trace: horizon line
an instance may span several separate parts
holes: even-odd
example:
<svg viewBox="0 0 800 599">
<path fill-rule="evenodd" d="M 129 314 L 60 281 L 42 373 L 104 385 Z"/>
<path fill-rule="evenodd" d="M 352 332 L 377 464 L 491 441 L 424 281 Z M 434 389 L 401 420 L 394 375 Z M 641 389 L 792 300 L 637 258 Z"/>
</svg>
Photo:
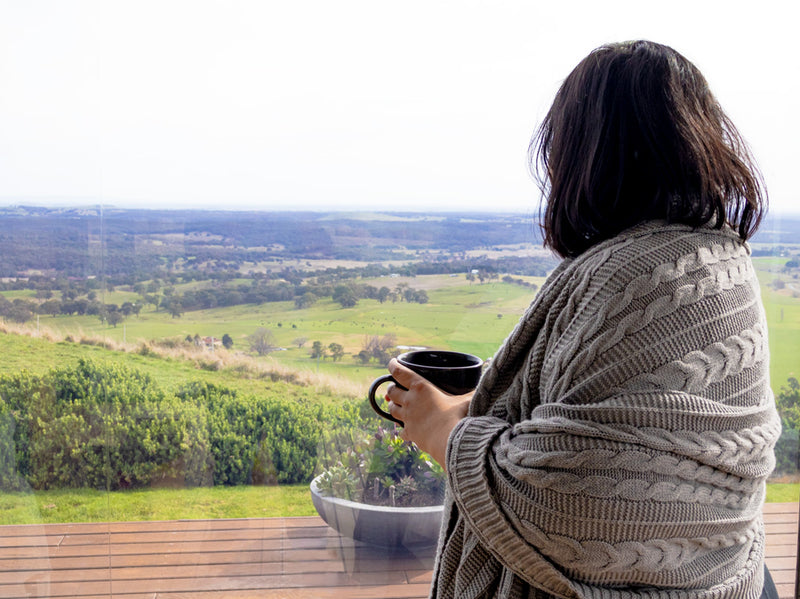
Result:
<svg viewBox="0 0 800 599">
<path fill-rule="evenodd" d="M 365 207 L 322 207 L 318 206 L 298 207 L 281 207 L 267 208 L 250 206 L 230 207 L 212 207 L 203 205 L 195 207 L 183 206 L 166 206 L 162 207 L 146 206 L 137 206 L 97 203 L 98 202 L 52 203 L 18 201 L 14 203 L 4 203 L 0 199 L 0 210 L 34 208 L 51 210 L 68 209 L 101 209 L 173 212 L 187 211 L 200 212 L 220 212 L 235 213 L 239 212 L 278 213 L 306 212 L 319 213 L 416 214 L 478 213 L 493 214 L 520 214 L 531 215 L 538 211 L 538 203 L 527 208 L 513 207 L 493 207 L 483 206 L 418 208 L 414 207 L 405 208 L 394 206 L 390 209 L 380 209 Z M 800 217 L 800 209 L 768 207 L 764 218 L 777 215 L 785 217 Z"/>
</svg>

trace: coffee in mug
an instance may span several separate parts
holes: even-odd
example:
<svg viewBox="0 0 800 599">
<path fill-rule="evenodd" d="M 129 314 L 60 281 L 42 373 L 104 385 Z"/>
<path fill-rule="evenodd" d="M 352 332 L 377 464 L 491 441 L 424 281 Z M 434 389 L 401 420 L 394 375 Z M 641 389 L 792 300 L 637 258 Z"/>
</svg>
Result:
<svg viewBox="0 0 800 599">
<path fill-rule="evenodd" d="M 404 353 L 396 359 L 404 366 L 415 372 L 446 393 L 453 395 L 462 395 L 468 393 L 476 388 L 482 371 L 483 361 L 476 356 L 460 352 L 432 350 L 420 350 Z M 382 384 L 390 381 L 405 389 L 395 381 L 391 375 L 383 375 L 374 381 L 369 390 L 369 401 L 374 410 L 382 417 L 402 425 L 403 423 L 381 408 L 378 404 L 375 396 L 378 389 Z"/>
</svg>

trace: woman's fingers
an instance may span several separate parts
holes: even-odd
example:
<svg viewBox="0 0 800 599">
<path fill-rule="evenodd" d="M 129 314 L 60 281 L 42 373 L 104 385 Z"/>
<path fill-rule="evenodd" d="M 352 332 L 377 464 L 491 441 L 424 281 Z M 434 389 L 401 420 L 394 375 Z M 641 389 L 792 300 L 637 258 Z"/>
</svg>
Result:
<svg viewBox="0 0 800 599">
<path fill-rule="evenodd" d="M 395 417 L 398 417 L 398 413 L 400 409 L 401 406 L 393 401 L 390 400 L 387 404 L 387 412 L 391 415 Z"/>
<path fill-rule="evenodd" d="M 403 407 L 393 401 L 389 401 L 387 405 L 387 412 L 393 417 L 401 422 L 404 422 L 404 416 Z M 404 426 L 398 431 L 400 437 L 405 441 L 407 441 L 406 432 Z"/>
<path fill-rule="evenodd" d="M 393 383 L 388 386 L 386 392 L 385 397 L 387 401 L 396 403 L 397 404 L 406 390 Z"/>
<path fill-rule="evenodd" d="M 422 378 L 418 374 L 401 364 L 394 358 L 388 363 L 388 370 L 397 383 L 406 389 L 409 389 L 411 385 L 417 378 Z"/>
</svg>

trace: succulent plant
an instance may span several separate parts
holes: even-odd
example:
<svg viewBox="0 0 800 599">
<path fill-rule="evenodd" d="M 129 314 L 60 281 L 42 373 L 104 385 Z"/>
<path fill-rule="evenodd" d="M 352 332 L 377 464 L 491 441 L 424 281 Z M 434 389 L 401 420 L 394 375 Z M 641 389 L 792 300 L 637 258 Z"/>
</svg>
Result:
<svg viewBox="0 0 800 599">
<path fill-rule="evenodd" d="M 376 432 L 355 431 L 329 436 L 321 453 L 322 472 L 317 481 L 317 486 L 322 494 L 374 505 L 385 505 L 401 507 L 438 505 L 442 503 L 444 492 L 444 470 L 426 453 L 421 451 L 413 444 L 402 440 L 396 430 L 379 427 Z"/>
</svg>

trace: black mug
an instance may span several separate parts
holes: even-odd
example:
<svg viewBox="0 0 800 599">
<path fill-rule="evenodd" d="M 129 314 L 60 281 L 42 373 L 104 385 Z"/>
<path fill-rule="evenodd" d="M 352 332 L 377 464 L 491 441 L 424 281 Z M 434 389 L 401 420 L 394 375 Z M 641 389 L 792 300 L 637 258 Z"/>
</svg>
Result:
<svg viewBox="0 0 800 599">
<path fill-rule="evenodd" d="M 421 376 L 440 389 L 451 395 L 462 395 L 474 390 L 478 383 L 482 371 L 483 361 L 476 356 L 459 352 L 431 350 L 420 350 L 404 353 L 397 358 L 398 362 Z M 385 382 L 393 382 L 400 388 L 406 389 L 394 380 L 392 376 L 387 374 L 376 379 L 372 384 L 369 390 L 369 401 L 375 411 L 381 416 L 402 426 L 404 423 L 379 407 L 375 395 L 378 388 Z"/>
</svg>

